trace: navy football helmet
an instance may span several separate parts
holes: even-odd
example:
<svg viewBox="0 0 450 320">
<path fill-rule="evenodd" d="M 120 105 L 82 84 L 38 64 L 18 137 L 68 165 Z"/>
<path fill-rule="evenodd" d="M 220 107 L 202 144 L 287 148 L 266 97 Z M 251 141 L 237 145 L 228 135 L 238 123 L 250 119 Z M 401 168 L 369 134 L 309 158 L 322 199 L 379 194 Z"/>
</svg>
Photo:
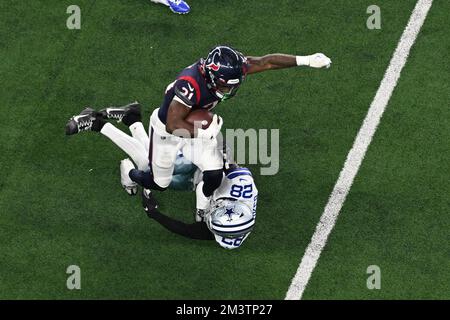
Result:
<svg viewBox="0 0 450 320">
<path fill-rule="evenodd" d="M 235 95 L 239 87 L 245 78 L 247 70 L 247 61 L 243 54 L 236 50 L 228 46 L 224 46 L 220 45 L 213 48 L 209 53 L 206 59 L 203 59 L 202 66 L 208 87 L 213 93 L 216 96 L 223 101 Z"/>
</svg>

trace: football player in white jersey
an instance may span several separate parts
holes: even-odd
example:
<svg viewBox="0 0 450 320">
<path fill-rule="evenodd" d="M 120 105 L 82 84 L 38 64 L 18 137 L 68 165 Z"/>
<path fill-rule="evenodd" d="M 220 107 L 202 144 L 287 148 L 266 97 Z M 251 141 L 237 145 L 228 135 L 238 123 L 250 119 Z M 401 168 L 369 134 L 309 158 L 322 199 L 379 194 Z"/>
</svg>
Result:
<svg viewBox="0 0 450 320">
<path fill-rule="evenodd" d="M 193 239 L 216 240 L 223 248 L 232 249 L 239 247 L 252 231 L 255 221 L 257 198 L 258 192 L 251 173 L 247 168 L 241 168 L 234 164 L 230 164 L 226 150 L 223 150 L 223 170 L 221 183 L 206 204 L 202 189 L 204 183 L 201 170 L 185 158 L 180 151 L 177 156 L 175 162 L 174 172 L 168 189 L 177 190 L 188 190 L 196 192 L 197 208 L 201 205 L 206 210 L 197 210 L 194 215 L 195 223 L 187 224 L 169 217 L 158 211 L 157 203 L 149 189 L 143 189 L 142 198 L 144 208 L 149 217 L 157 221 L 170 231 Z M 86 126 L 90 127 L 79 131 L 91 131 L 98 132 L 107 137 L 124 151 L 133 161 L 126 159 L 121 161 L 120 166 L 122 186 L 129 195 L 137 195 L 137 185 L 145 185 L 145 179 L 150 176 L 145 173 L 150 170 L 148 156 L 150 139 L 143 126 L 140 107 L 139 103 L 135 102 L 122 107 L 112 107 L 97 111 L 90 108 L 85 109 L 80 115 L 72 117 L 69 121 L 68 126 L 74 122 L 79 126 Z M 110 123 L 111 118 L 129 127 L 131 135 L 127 134 Z M 91 113 L 95 113 L 95 117 L 90 117 Z"/>
<path fill-rule="evenodd" d="M 143 206 L 149 217 L 156 220 L 167 229 L 173 232 L 186 237 L 194 239 L 207 240 L 215 240 L 222 247 L 228 249 L 234 249 L 240 247 L 252 230 L 255 223 L 258 192 L 251 173 L 248 169 L 233 164 L 225 167 L 221 184 L 214 192 L 207 210 L 200 216 L 197 210 L 196 215 L 196 222 L 189 224 L 176 220 L 160 212 L 156 202 L 149 190 L 144 189 L 143 194 Z M 194 174 L 188 175 L 176 173 L 182 171 L 189 172 L 182 167 L 190 164 L 181 162 L 182 155 L 179 155 L 175 166 L 176 170 L 172 182 L 171 188 L 179 190 L 182 188 L 177 187 L 176 183 L 183 183 L 184 187 L 189 185 L 185 181 L 193 180 L 194 186 L 199 178 L 198 174 L 199 170 Z M 201 184 L 196 184 L 196 193 L 201 192 Z"/>
<path fill-rule="evenodd" d="M 147 157 L 138 149 L 140 161 L 135 162 L 140 170 L 130 170 L 129 178 L 148 189 L 164 191 L 170 186 L 174 172 L 176 155 L 180 151 L 203 172 L 202 193 L 197 193 L 197 197 L 204 197 L 197 201 L 197 209 L 204 214 L 215 190 L 220 186 L 223 176 L 223 166 L 222 155 L 218 149 L 218 136 L 223 122 L 221 116 L 215 115 L 207 128 L 198 127 L 186 120 L 191 113 L 200 110 L 208 111 L 225 101 L 235 96 L 238 90 L 248 75 L 274 70 L 303 66 L 318 68 L 330 68 L 332 60 L 321 53 L 304 56 L 298 56 L 290 54 L 270 54 L 258 57 L 245 55 L 230 46 L 218 45 L 211 49 L 206 58 L 201 58 L 181 71 L 177 76 L 175 81 L 168 85 L 161 106 L 154 110 L 150 118 L 150 138 L 144 134 L 143 126 L 130 126 L 130 130 L 136 141 L 130 141 L 124 137 L 118 138 L 118 142 L 129 146 L 131 151 L 137 143 L 144 142 L 147 149 Z M 123 124 L 130 125 L 133 119 L 124 115 L 127 110 L 138 110 L 137 106 L 130 105 L 125 108 L 108 108 L 100 112 L 87 108 L 69 120 L 66 126 L 66 135 L 73 135 L 85 131 L 99 132 L 109 137 L 118 135 L 103 118 L 123 118 Z"/>
</svg>

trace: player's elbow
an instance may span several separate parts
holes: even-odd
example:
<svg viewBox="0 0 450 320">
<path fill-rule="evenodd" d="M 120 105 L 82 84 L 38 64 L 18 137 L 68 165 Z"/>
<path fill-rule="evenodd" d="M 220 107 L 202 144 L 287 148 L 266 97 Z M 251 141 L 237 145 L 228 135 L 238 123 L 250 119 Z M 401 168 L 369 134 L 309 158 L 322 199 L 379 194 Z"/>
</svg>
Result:
<svg viewBox="0 0 450 320">
<path fill-rule="evenodd" d="M 274 64 L 272 64 L 271 57 L 270 55 L 265 55 L 267 56 L 262 57 L 260 61 L 260 66 L 265 70 L 269 70 L 273 68 L 274 66 Z"/>
<path fill-rule="evenodd" d="M 176 119 L 172 119 L 168 118 L 167 120 L 166 127 L 166 131 L 171 134 L 173 134 L 173 132 L 179 128 L 179 126 Z"/>
<path fill-rule="evenodd" d="M 169 121 L 166 125 L 166 131 L 171 134 L 172 134 L 175 129 L 173 125 L 174 124 L 169 124 Z"/>
<path fill-rule="evenodd" d="M 190 137 L 190 135 L 184 127 L 182 121 L 174 120 L 170 121 L 168 121 L 166 125 L 166 131 L 171 134 L 178 136 L 186 137 Z"/>
<path fill-rule="evenodd" d="M 274 64 L 268 63 L 264 65 L 264 70 L 268 71 L 269 70 L 276 69 L 276 66 Z"/>
</svg>

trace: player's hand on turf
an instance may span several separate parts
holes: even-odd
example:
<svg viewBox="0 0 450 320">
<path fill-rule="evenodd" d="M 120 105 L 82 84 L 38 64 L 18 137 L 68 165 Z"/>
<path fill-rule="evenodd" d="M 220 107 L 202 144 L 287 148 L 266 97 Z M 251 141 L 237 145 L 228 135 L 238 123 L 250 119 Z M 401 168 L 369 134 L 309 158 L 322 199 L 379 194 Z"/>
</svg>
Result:
<svg viewBox="0 0 450 320">
<path fill-rule="evenodd" d="M 328 68 L 330 67 L 332 62 L 331 59 L 322 53 L 316 53 L 314 54 L 309 56 L 309 66 L 315 68 L 321 68 L 325 67 Z"/>
<path fill-rule="evenodd" d="M 204 129 L 199 128 L 198 130 L 197 137 L 202 139 L 206 139 L 209 140 L 215 138 L 219 133 L 223 124 L 223 121 L 221 117 L 215 114 L 208 128 Z"/>
</svg>

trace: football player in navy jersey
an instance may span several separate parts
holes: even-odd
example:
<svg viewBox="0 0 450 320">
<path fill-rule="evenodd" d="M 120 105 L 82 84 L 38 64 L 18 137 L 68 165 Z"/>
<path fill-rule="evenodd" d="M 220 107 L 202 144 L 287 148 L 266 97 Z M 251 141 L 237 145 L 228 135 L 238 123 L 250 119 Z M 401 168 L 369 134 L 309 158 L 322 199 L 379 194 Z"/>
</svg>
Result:
<svg viewBox="0 0 450 320">
<path fill-rule="evenodd" d="M 150 172 L 136 169 L 129 171 L 130 179 L 147 189 L 165 191 L 171 182 L 177 154 L 181 151 L 185 157 L 201 170 L 203 179 L 196 187 L 202 192 L 197 192 L 197 208 L 200 213 L 208 209 L 213 192 L 220 186 L 223 176 L 223 161 L 216 137 L 219 133 L 223 122 L 220 116 L 214 115 L 212 122 L 207 129 L 198 128 L 185 120 L 188 115 L 192 110 L 203 109 L 210 110 L 220 103 L 234 96 L 241 85 L 248 75 L 264 71 L 300 66 L 309 66 L 315 68 L 329 67 L 332 61 L 323 54 L 319 53 L 307 56 L 298 56 L 283 54 L 271 54 L 259 57 L 247 56 L 228 46 L 219 45 L 213 48 L 205 59 L 201 59 L 184 69 L 172 83 L 167 87 L 162 105 L 154 110 L 150 119 L 150 135 L 149 156 Z M 85 130 L 102 131 L 104 118 L 113 118 L 122 116 L 130 107 L 123 108 L 108 108 L 100 112 L 90 109 L 86 109 L 80 114 L 71 118 L 66 127 L 66 134 L 74 134 Z"/>
<path fill-rule="evenodd" d="M 155 199 L 150 190 L 144 189 L 142 193 L 143 206 L 149 217 L 159 223 L 171 232 L 193 239 L 206 240 L 214 240 L 222 247 L 228 249 L 238 248 L 247 238 L 253 229 L 255 222 L 258 191 L 254 182 L 251 172 L 246 168 L 239 167 L 230 161 L 226 150 L 222 150 L 223 178 L 219 186 L 213 193 L 207 211 L 201 213 L 196 210 L 194 223 L 185 223 L 160 212 Z M 135 102 L 116 109 L 126 111 L 113 114 L 111 110 L 107 118 L 105 109 L 98 112 L 104 117 L 98 117 L 94 124 L 102 135 L 107 137 L 124 151 L 133 160 L 125 159 L 120 162 L 121 184 L 125 191 L 130 195 L 137 195 L 137 184 L 129 177 L 138 172 L 149 172 L 149 163 L 147 157 L 149 149 L 149 137 L 144 128 L 141 118 L 141 109 L 139 103 Z M 202 201 L 203 190 L 195 187 L 202 182 L 202 172 L 179 151 L 174 162 L 174 172 L 168 189 L 182 191 L 196 191 L 196 197 Z M 109 122 L 111 118 L 128 126 L 131 135 L 127 134 Z M 139 169 L 134 169 L 136 164 Z"/>
</svg>

